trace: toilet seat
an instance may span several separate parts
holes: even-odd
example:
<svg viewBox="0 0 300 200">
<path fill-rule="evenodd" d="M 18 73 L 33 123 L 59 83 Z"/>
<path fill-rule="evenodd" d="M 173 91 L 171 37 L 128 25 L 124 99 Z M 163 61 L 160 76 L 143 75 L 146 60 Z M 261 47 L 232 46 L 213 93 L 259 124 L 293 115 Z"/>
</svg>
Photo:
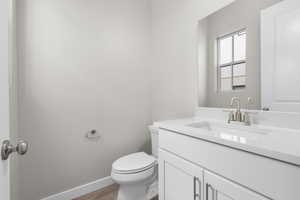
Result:
<svg viewBox="0 0 300 200">
<path fill-rule="evenodd" d="M 149 169 L 153 168 L 156 163 L 156 159 L 153 157 L 143 152 L 137 152 L 139 153 L 134 153 L 120 158 L 113 163 L 112 168 L 113 173 L 120 174 L 133 174 L 145 171 Z"/>
<path fill-rule="evenodd" d="M 117 173 L 113 171 L 111 172 L 111 176 L 114 181 L 119 184 L 135 184 L 135 183 L 147 180 L 155 174 L 155 168 L 153 167 L 146 170 L 135 173 L 126 173 L 128 174 L 122 173 Z"/>
</svg>

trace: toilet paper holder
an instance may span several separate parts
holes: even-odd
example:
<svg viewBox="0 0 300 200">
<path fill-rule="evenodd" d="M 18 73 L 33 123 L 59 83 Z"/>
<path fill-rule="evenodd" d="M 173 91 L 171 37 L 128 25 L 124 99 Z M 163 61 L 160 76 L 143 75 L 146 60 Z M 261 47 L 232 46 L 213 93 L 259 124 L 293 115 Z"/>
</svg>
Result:
<svg viewBox="0 0 300 200">
<path fill-rule="evenodd" d="M 89 131 L 86 133 L 86 138 L 91 139 L 99 139 L 101 137 L 99 133 L 96 129 L 93 129 Z"/>
</svg>

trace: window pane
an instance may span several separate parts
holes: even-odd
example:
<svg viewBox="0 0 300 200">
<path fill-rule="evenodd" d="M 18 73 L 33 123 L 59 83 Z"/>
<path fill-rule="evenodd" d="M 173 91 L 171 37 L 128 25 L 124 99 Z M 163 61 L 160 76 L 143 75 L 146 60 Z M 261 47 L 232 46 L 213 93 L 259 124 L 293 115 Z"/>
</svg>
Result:
<svg viewBox="0 0 300 200">
<path fill-rule="evenodd" d="M 245 76 L 246 74 L 246 63 L 242 63 L 240 64 L 234 65 L 233 68 L 233 76 Z"/>
<path fill-rule="evenodd" d="M 230 66 L 226 67 L 221 67 L 221 78 L 230 78 L 232 75 L 232 67 Z"/>
<path fill-rule="evenodd" d="M 219 52 L 220 53 L 219 64 L 221 65 L 232 62 L 232 37 L 230 37 L 226 38 L 220 39 L 219 44 L 219 49 L 220 47 Z"/>
<path fill-rule="evenodd" d="M 234 36 L 234 61 L 245 60 L 246 58 L 246 34 L 245 32 L 241 33 L 241 32 L 235 35 Z"/>
<path fill-rule="evenodd" d="M 227 91 L 232 90 L 232 83 L 231 78 L 221 78 L 221 90 L 223 91 Z"/>
<path fill-rule="evenodd" d="M 240 76 L 238 77 L 234 77 L 233 80 L 233 87 L 240 86 L 245 86 L 246 84 L 246 77 L 244 76 Z"/>
</svg>

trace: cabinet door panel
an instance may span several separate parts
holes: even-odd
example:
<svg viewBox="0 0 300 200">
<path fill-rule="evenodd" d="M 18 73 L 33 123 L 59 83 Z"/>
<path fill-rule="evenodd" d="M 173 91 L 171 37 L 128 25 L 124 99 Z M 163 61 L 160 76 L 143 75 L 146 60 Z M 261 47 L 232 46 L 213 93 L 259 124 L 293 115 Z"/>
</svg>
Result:
<svg viewBox="0 0 300 200">
<path fill-rule="evenodd" d="M 205 171 L 204 174 L 205 194 L 207 200 L 267 200 L 267 198 L 256 193 L 230 181 L 216 175 L 212 173 Z"/>
<path fill-rule="evenodd" d="M 159 194 L 160 200 L 203 200 L 203 172 L 202 168 L 176 156 L 170 153 L 160 150 L 159 153 L 159 180 L 160 190 Z"/>
<path fill-rule="evenodd" d="M 189 174 L 189 173 L 180 169 L 165 161 L 165 200 L 181 200 L 186 198 L 187 199 L 193 199 L 193 182 L 190 180 L 193 180 L 193 174 Z"/>
</svg>

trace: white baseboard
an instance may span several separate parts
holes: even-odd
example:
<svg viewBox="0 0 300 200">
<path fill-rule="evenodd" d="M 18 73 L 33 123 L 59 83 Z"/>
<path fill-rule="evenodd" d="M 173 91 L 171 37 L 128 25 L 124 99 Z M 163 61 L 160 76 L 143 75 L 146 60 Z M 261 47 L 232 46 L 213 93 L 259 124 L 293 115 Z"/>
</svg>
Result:
<svg viewBox="0 0 300 200">
<path fill-rule="evenodd" d="M 42 200 L 70 200 L 79 197 L 97 190 L 101 189 L 110 185 L 114 183 L 110 176 L 109 176 L 84 185 L 82 185 L 66 191 L 41 199 Z"/>
</svg>

